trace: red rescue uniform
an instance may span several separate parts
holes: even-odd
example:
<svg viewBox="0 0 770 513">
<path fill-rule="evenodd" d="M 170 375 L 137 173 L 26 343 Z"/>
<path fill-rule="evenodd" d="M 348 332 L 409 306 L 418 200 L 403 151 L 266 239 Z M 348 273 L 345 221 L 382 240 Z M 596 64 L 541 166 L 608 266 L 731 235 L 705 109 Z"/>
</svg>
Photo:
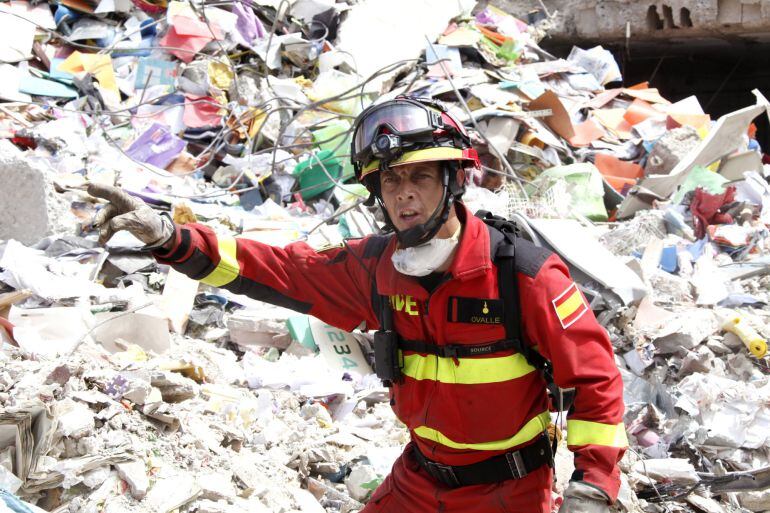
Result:
<svg viewBox="0 0 770 513">
<path fill-rule="evenodd" d="M 390 260 L 397 243 L 394 237 L 376 236 L 350 241 L 347 247 L 317 252 L 301 241 L 279 248 L 244 239 L 218 238 L 211 229 L 195 223 L 176 227 L 175 245 L 168 252 L 155 252 L 156 258 L 193 278 L 218 287 L 314 316 L 344 330 L 379 328 L 373 295 L 389 296 L 396 330 L 403 339 L 421 340 L 439 345 L 478 345 L 506 338 L 499 295 L 490 228 L 458 203 L 457 213 L 464 230 L 445 280 L 429 294 L 416 279 L 396 272 Z M 550 512 L 552 470 L 546 465 L 520 479 L 509 479 L 500 483 L 449 488 L 436 481 L 417 464 L 412 452 L 415 446 L 426 458 L 445 465 L 467 465 L 529 445 L 539 438 L 550 422 L 544 378 L 520 354 L 512 350 L 480 356 L 453 358 L 403 351 L 403 380 L 391 388 L 391 404 L 398 418 L 409 428 L 412 441 L 395 464 L 392 473 L 375 492 L 365 511 L 465 512 L 480 511 Z M 575 401 L 567 418 L 568 446 L 574 452 L 576 470 L 572 477 L 602 489 L 614 502 L 619 489 L 619 462 L 627 445 L 623 417 L 623 387 L 607 334 L 597 321 L 558 255 L 522 240 L 515 247 L 524 339 L 552 362 L 555 382 L 562 388 L 575 388 Z"/>
</svg>

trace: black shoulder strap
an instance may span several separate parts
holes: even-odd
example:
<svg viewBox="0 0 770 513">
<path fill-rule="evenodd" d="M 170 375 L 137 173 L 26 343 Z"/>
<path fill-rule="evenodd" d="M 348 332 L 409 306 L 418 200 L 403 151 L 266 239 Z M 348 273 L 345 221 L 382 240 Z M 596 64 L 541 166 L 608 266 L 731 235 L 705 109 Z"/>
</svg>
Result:
<svg viewBox="0 0 770 513">
<path fill-rule="evenodd" d="M 504 308 L 504 320 L 507 339 L 515 342 L 517 352 L 521 353 L 529 364 L 542 371 L 547 365 L 546 359 L 536 351 L 524 340 L 521 319 L 521 307 L 519 297 L 518 277 L 515 268 L 515 245 L 516 237 L 508 232 L 503 232 L 504 242 L 499 245 L 495 257 L 495 263 L 498 269 L 498 283 L 499 297 L 503 300 Z"/>
<path fill-rule="evenodd" d="M 393 329 L 393 314 L 391 305 L 388 297 L 380 294 L 379 295 L 376 278 L 376 265 L 375 270 L 371 277 L 371 299 L 372 307 L 378 319 L 379 325 L 379 330 L 385 331 Z"/>
<path fill-rule="evenodd" d="M 517 230 L 515 224 L 504 218 L 482 210 L 475 214 L 488 225 L 502 234 L 502 240 L 497 246 L 494 256 L 494 261 L 498 271 L 498 285 L 499 297 L 503 300 L 504 308 L 504 319 L 506 334 L 506 339 L 513 341 L 517 352 L 521 353 L 529 364 L 540 370 L 545 370 L 548 364 L 547 360 L 524 340 L 521 319 L 521 307 L 519 297 L 518 274 L 516 270 L 516 250 Z"/>
</svg>

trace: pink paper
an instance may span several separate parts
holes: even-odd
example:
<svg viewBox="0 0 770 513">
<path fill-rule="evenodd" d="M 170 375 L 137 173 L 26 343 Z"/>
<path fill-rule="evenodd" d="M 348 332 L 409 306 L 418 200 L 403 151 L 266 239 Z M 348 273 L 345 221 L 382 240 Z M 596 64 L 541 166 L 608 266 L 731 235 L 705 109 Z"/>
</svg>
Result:
<svg viewBox="0 0 770 513">
<path fill-rule="evenodd" d="M 196 37 L 179 35 L 172 26 L 161 40 L 160 45 L 167 48 L 169 52 L 184 62 L 187 63 L 191 62 L 199 51 L 209 42 L 213 40 L 211 37 Z"/>
<path fill-rule="evenodd" d="M 187 64 L 192 61 L 197 53 L 208 43 L 216 39 L 222 39 L 221 29 L 214 23 L 210 23 L 211 29 L 202 21 L 185 16 L 177 15 L 172 18 L 172 25 L 160 41 L 161 46 L 168 47 L 168 51 Z"/>
<path fill-rule="evenodd" d="M 187 96 L 184 109 L 183 121 L 186 127 L 195 128 L 217 126 L 221 125 L 222 117 L 219 113 L 221 107 L 215 104 L 216 102 L 212 97 L 201 97 Z M 193 102 L 190 100 L 208 100 L 208 102 Z"/>
<path fill-rule="evenodd" d="M 199 20 L 191 18 L 187 16 L 177 15 L 172 18 L 172 26 L 176 33 L 182 36 L 205 37 L 212 39 L 222 39 L 221 31 L 218 25 L 214 23 L 210 23 L 210 28 L 203 22 Z"/>
</svg>

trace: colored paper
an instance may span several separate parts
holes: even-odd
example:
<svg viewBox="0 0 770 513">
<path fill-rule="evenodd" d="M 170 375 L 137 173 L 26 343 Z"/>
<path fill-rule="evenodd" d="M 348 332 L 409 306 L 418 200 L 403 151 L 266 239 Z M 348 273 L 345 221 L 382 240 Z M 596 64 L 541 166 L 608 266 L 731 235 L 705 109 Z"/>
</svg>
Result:
<svg viewBox="0 0 770 513">
<path fill-rule="evenodd" d="M 126 152 L 130 157 L 137 161 L 153 165 L 163 169 L 168 165 L 184 150 L 186 143 L 181 139 L 170 133 L 168 127 L 155 123 L 146 131 L 139 136 L 131 145 Z"/>
<path fill-rule="evenodd" d="M 188 96 L 188 101 L 185 101 L 183 121 L 186 126 L 192 128 L 198 128 L 222 125 L 222 116 L 220 113 L 221 107 L 217 105 L 215 100 L 210 97 L 198 97 Z"/>
<path fill-rule="evenodd" d="M 172 17 L 172 26 L 176 33 L 181 36 L 204 37 L 211 39 L 222 39 L 221 31 L 217 25 L 211 22 L 208 26 L 205 22 L 185 16 L 180 15 Z"/>
<path fill-rule="evenodd" d="M 696 130 L 708 127 L 712 118 L 707 114 L 688 114 L 670 113 L 666 120 L 666 128 L 669 130 L 683 126 L 690 126 L 696 129 Z"/>
<path fill-rule="evenodd" d="M 635 125 L 651 117 L 659 116 L 663 115 L 659 111 L 655 110 L 651 104 L 643 100 L 636 98 L 626 111 L 623 117 L 630 125 Z"/>
<path fill-rule="evenodd" d="M 585 103 L 584 106 L 593 109 L 598 109 L 603 107 L 616 98 L 622 91 L 622 89 L 610 89 L 596 95 L 592 100 Z"/>
<path fill-rule="evenodd" d="M 184 62 L 187 63 L 191 62 L 204 46 L 215 39 L 222 39 L 221 29 L 215 24 L 207 25 L 199 20 L 183 15 L 176 15 L 171 18 L 172 25 L 160 41 L 160 45 L 164 47 L 168 47 L 168 51 Z"/>
<path fill-rule="evenodd" d="M 621 91 L 628 96 L 635 98 L 641 99 L 651 103 L 670 104 L 670 102 L 661 96 L 656 88 L 640 89 L 625 88 Z"/>
<path fill-rule="evenodd" d="M 111 56 L 107 54 L 87 54 L 75 51 L 63 62 L 58 66 L 57 71 L 75 74 L 86 72 L 92 74 L 104 89 L 118 95 L 120 94 L 115 77 L 113 67 Z"/>
<path fill-rule="evenodd" d="M 173 62 L 147 57 L 139 58 L 139 62 L 136 75 L 135 86 L 138 90 L 158 85 L 173 87 L 177 73 L 177 64 Z"/>
<path fill-rule="evenodd" d="M 595 154 L 595 165 L 607 182 L 618 192 L 622 192 L 627 185 L 632 186 L 636 184 L 637 179 L 642 177 L 644 173 L 643 169 L 640 165 L 633 162 L 623 161 L 610 154 L 600 153 Z"/>
<path fill-rule="evenodd" d="M 624 119 L 625 109 L 619 108 L 613 109 L 600 109 L 593 112 L 594 116 L 600 123 L 617 137 L 620 139 L 631 139 L 633 136 L 631 132 L 632 126 Z"/>
<path fill-rule="evenodd" d="M 21 77 L 19 85 L 19 91 L 31 95 L 64 98 L 78 98 L 76 90 L 56 81 L 48 80 L 29 75 Z"/>
<path fill-rule="evenodd" d="M 603 129 L 591 119 L 590 119 L 582 123 L 574 126 L 575 133 L 574 136 L 568 139 L 570 144 L 575 147 L 586 146 L 592 142 L 601 138 L 606 135 Z"/>
</svg>

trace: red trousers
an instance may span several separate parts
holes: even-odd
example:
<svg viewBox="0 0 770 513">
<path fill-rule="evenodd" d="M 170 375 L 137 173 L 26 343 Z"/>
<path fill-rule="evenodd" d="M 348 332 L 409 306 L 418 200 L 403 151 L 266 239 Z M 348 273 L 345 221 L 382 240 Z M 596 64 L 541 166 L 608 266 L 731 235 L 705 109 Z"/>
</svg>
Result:
<svg viewBox="0 0 770 513">
<path fill-rule="evenodd" d="M 412 453 L 411 442 L 394 464 L 392 472 L 376 490 L 362 513 L 551 513 L 552 468 L 545 465 L 521 479 L 511 479 L 497 483 L 450 488 L 437 481 L 419 466 Z"/>
</svg>

